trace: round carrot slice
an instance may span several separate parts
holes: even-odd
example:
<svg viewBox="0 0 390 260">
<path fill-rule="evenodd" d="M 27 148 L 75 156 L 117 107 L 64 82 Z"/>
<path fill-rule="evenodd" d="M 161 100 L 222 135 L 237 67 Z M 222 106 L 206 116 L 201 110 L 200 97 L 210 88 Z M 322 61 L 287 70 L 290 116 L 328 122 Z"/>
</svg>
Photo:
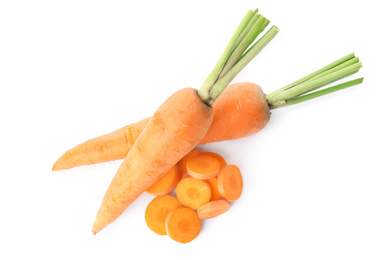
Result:
<svg viewBox="0 0 390 260">
<path fill-rule="evenodd" d="M 160 235 L 166 235 L 165 222 L 168 213 L 175 209 L 182 207 L 181 203 L 175 198 L 169 195 L 161 195 L 163 196 L 158 196 L 153 199 L 149 204 L 146 209 L 145 214 L 145 220 L 148 227 L 154 232 Z"/>
<path fill-rule="evenodd" d="M 182 207 L 174 210 L 170 212 L 166 218 L 165 223 L 166 232 L 170 238 L 178 242 L 183 243 L 187 243 L 191 241 L 196 238 L 199 234 L 201 229 L 201 221 L 196 212 L 190 209 Z"/>
<path fill-rule="evenodd" d="M 220 200 L 221 198 L 221 196 L 218 189 L 217 178 L 215 177 L 210 179 L 209 179 L 206 181 L 210 184 L 211 190 L 211 196 L 210 201 Z"/>
<path fill-rule="evenodd" d="M 148 189 L 147 190 L 148 193 L 157 196 L 167 194 L 173 191 L 176 187 L 181 178 L 181 176 L 176 165 L 175 165 L 156 182 Z"/>
<path fill-rule="evenodd" d="M 203 152 L 200 154 L 204 155 L 208 155 L 213 157 L 217 159 L 218 159 L 218 160 L 220 163 L 220 169 L 221 169 L 227 165 L 227 164 L 223 157 L 220 155 L 216 153 L 210 152 Z"/>
<path fill-rule="evenodd" d="M 212 201 L 202 206 L 197 210 L 199 218 L 202 219 L 207 219 L 215 217 L 220 215 L 224 213 L 229 210 L 230 207 L 227 201 L 223 200 L 219 200 L 215 201 Z"/>
<path fill-rule="evenodd" d="M 201 180 L 196 179 L 190 176 L 181 180 L 177 186 L 176 190 L 176 194 L 179 201 L 181 203 L 185 206 L 191 208 L 195 210 L 210 201 L 211 195 L 211 188 L 208 182 Z"/>
<path fill-rule="evenodd" d="M 236 165 L 227 165 L 220 171 L 217 177 L 218 188 L 221 195 L 223 199 L 232 201 L 233 200 L 237 200 L 241 195 L 243 187 L 243 181 L 241 173 L 239 169 Z"/>
<path fill-rule="evenodd" d="M 215 177 L 218 173 L 220 168 L 220 164 L 218 160 L 214 157 L 209 155 L 200 154 L 191 158 L 188 160 L 186 165 L 188 174 L 194 178 L 203 180 L 208 179 Z"/>
</svg>

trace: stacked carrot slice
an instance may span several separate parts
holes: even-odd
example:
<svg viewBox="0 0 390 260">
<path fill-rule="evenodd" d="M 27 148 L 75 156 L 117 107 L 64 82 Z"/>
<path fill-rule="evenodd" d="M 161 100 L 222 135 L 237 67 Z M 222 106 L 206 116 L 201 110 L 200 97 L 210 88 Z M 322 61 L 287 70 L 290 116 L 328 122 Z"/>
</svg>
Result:
<svg viewBox="0 0 390 260">
<path fill-rule="evenodd" d="M 181 160 L 157 182 L 146 191 L 153 195 L 158 195 L 148 205 L 145 212 L 145 220 L 147 225 L 151 230 L 160 235 L 167 235 L 174 240 L 181 243 L 188 243 L 194 239 L 200 234 L 202 219 L 208 219 L 221 215 L 230 209 L 229 201 L 237 200 L 241 196 L 243 185 L 243 181 L 241 173 L 239 169 L 236 165 L 228 165 L 222 156 L 218 154 L 210 152 L 204 152 L 197 150 L 192 150 L 188 155 Z M 168 194 L 175 190 L 176 188 L 176 197 Z"/>
</svg>

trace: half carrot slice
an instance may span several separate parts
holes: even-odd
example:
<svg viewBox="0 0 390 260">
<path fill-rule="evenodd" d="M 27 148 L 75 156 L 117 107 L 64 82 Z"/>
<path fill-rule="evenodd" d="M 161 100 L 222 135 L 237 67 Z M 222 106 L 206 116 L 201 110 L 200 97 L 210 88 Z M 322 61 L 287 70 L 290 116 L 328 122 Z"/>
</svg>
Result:
<svg viewBox="0 0 390 260">
<path fill-rule="evenodd" d="M 174 210 L 170 212 L 166 218 L 165 223 L 166 232 L 170 238 L 178 242 L 183 243 L 187 243 L 191 241 L 196 238 L 199 234 L 201 229 L 201 221 L 196 212 L 190 209 L 182 207 Z"/>
<path fill-rule="evenodd" d="M 194 178 L 203 180 L 208 179 L 215 177 L 218 173 L 220 168 L 220 164 L 218 160 L 214 157 L 209 155 L 200 154 L 191 158 L 188 160 L 186 165 L 188 174 Z"/>
<path fill-rule="evenodd" d="M 214 177 L 213 178 L 206 180 L 210 185 L 211 189 L 211 196 L 210 201 L 220 200 L 221 198 L 221 196 L 218 187 L 217 179 L 218 178 Z"/>
<path fill-rule="evenodd" d="M 239 169 L 236 165 L 227 165 L 220 171 L 217 177 L 218 188 L 221 195 L 223 199 L 232 201 L 233 200 L 237 200 L 241 195 L 243 187 L 243 181 L 241 173 Z"/>
<path fill-rule="evenodd" d="M 167 215 L 173 210 L 182 207 L 181 203 L 175 198 L 169 195 L 161 195 L 163 196 L 158 196 L 153 199 L 149 204 L 146 209 L 145 214 L 145 220 L 148 227 L 154 232 L 160 235 L 166 235 L 165 222 Z"/>
<path fill-rule="evenodd" d="M 223 200 L 219 200 L 215 201 L 212 201 L 202 206 L 197 210 L 199 218 L 202 219 L 207 219 L 215 217 L 220 215 L 224 213 L 229 210 L 230 207 L 227 201 Z"/>
</svg>

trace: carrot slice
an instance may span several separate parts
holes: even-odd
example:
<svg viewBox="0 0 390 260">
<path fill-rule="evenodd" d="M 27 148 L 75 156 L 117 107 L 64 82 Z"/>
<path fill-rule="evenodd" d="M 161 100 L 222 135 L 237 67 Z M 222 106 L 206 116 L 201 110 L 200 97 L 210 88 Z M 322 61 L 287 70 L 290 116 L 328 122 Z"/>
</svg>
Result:
<svg viewBox="0 0 390 260">
<path fill-rule="evenodd" d="M 221 198 L 221 196 L 218 189 L 217 178 L 215 177 L 210 179 L 209 179 L 206 181 L 210 184 L 211 190 L 211 196 L 210 201 L 220 200 Z"/>
<path fill-rule="evenodd" d="M 215 177 L 218 173 L 220 168 L 220 164 L 218 160 L 214 157 L 209 155 L 200 154 L 191 158 L 188 160 L 186 165 L 188 174 L 194 178 L 203 180 L 208 179 Z"/>
<path fill-rule="evenodd" d="M 241 195 L 243 187 L 243 181 L 241 173 L 239 169 L 236 165 L 226 165 L 220 172 L 217 177 L 218 188 L 221 195 L 223 199 L 228 200 L 237 200 Z"/>
<path fill-rule="evenodd" d="M 173 210 L 182 207 L 181 203 L 175 198 L 169 195 L 161 195 L 163 196 L 158 196 L 153 199 L 149 204 L 146 209 L 145 214 L 145 220 L 148 227 L 154 232 L 160 235 L 166 235 L 165 222 L 167 215 Z"/>
<path fill-rule="evenodd" d="M 168 172 L 164 174 L 162 178 L 161 178 L 155 183 L 150 187 L 147 190 L 148 193 L 157 196 L 167 194 L 174 190 L 176 187 L 181 178 L 181 176 L 178 170 L 178 168 L 175 164 Z"/>
<path fill-rule="evenodd" d="M 187 161 L 191 158 L 202 153 L 202 151 L 195 149 L 194 149 L 185 156 L 177 163 L 179 171 L 183 179 L 187 174 L 188 175 L 186 167 Z"/>
<path fill-rule="evenodd" d="M 179 201 L 185 206 L 191 208 L 195 210 L 210 201 L 211 195 L 211 188 L 209 183 L 205 181 L 199 180 L 192 177 L 187 177 L 182 179 L 177 186 L 176 190 L 176 194 Z"/>
<path fill-rule="evenodd" d="M 201 221 L 196 212 L 188 208 L 181 207 L 170 212 L 166 218 L 165 225 L 168 236 L 174 240 L 181 243 L 187 243 L 191 241 L 196 238 L 199 234 L 201 229 Z"/>
<path fill-rule="evenodd" d="M 202 219 L 207 219 L 215 217 L 220 215 L 224 213 L 229 210 L 230 207 L 227 201 L 223 200 L 220 200 L 216 201 L 212 201 L 202 206 L 197 210 L 199 218 Z"/>
<path fill-rule="evenodd" d="M 218 160 L 220 163 L 220 169 L 221 169 L 227 165 L 227 164 L 223 157 L 220 155 L 216 153 L 212 152 L 203 152 L 202 155 L 208 155 L 213 157 L 217 159 L 218 159 Z"/>
</svg>

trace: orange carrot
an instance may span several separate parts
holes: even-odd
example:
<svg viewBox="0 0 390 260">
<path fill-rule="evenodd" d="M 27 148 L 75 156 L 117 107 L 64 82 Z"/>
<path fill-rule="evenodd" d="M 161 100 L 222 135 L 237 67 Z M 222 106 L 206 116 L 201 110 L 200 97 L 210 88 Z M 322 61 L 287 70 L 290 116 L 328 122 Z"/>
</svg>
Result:
<svg viewBox="0 0 390 260">
<path fill-rule="evenodd" d="M 219 200 L 221 199 L 221 196 L 218 189 L 217 178 L 215 177 L 207 180 L 206 181 L 210 184 L 211 190 L 211 196 L 210 201 Z"/>
<path fill-rule="evenodd" d="M 187 243 L 191 241 L 196 238 L 199 234 L 201 229 L 201 221 L 196 212 L 188 208 L 181 207 L 174 210 L 169 213 L 166 219 L 165 223 L 166 231 L 169 237 L 178 242 L 183 243 Z"/>
<path fill-rule="evenodd" d="M 220 164 L 218 160 L 214 157 L 207 155 L 201 154 L 191 158 L 188 160 L 186 165 L 187 167 L 187 171 L 189 175 L 197 179 L 204 180 L 209 179 L 215 177 L 218 173 L 220 168 Z"/>
<path fill-rule="evenodd" d="M 214 112 L 212 105 L 231 81 L 273 38 L 278 32 L 278 28 L 274 26 L 262 37 L 249 48 L 252 43 L 268 24 L 268 20 L 260 15 L 256 14 L 257 10 L 250 10 L 239 25 L 217 64 L 198 91 L 191 88 L 185 88 L 174 93 L 158 108 L 137 139 L 119 168 L 104 196 L 91 231 L 95 234 L 117 218 L 134 200 L 156 182 L 165 173 L 187 154 L 198 145 L 207 132 L 212 122 Z M 211 195 L 209 186 L 209 193 L 209 200 Z"/>
<path fill-rule="evenodd" d="M 228 165 L 227 164 L 224 158 L 220 155 L 216 153 L 212 152 L 202 152 L 203 155 L 207 155 L 212 156 L 218 160 L 220 164 L 220 168 L 221 170 L 224 166 Z"/>
<path fill-rule="evenodd" d="M 117 218 L 134 200 L 151 186 L 159 179 L 182 158 L 193 149 L 200 141 L 207 131 L 212 121 L 213 113 L 213 109 L 203 102 L 199 97 L 196 90 L 191 88 L 186 88 L 176 92 L 167 99 L 157 110 L 134 144 L 125 159 L 120 166 L 105 194 L 92 229 L 95 234 Z"/>
<path fill-rule="evenodd" d="M 182 178 L 186 176 L 187 175 L 187 171 L 186 166 L 188 159 L 193 158 L 191 157 L 195 156 L 199 154 L 203 152 L 202 151 L 194 149 L 181 159 L 178 163 L 178 168 L 180 173 L 182 177 Z"/>
<path fill-rule="evenodd" d="M 298 80 L 291 83 L 269 94 L 265 95 L 259 86 L 253 83 L 247 82 L 233 84 L 225 89 L 213 105 L 215 111 L 213 121 L 207 133 L 200 142 L 200 144 L 236 139 L 248 136 L 261 130 L 266 126 L 270 119 L 270 109 L 282 107 L 299 103 L 356 85 L 363 83 L 363 78 L 350 81 L 328 88 L 306 94 L 307 93 L 321 87 L 358 72 L 362 65 L 353 52 Z M 53 166 L 53 170 L 61 170 L 71 168 L 77 166 L 96 163 L 125 158 L 125 157 L 149 119 L 149 117 L 137 123 L 126 126 L 118 130 L 103 136 L 97 137 L 79 145 L 68 151 L 57 160 Z"/>
<path fill-rule="evenodd" d="M 223 200 L 219 200 L 215 201 L 212 201 L 202 206 L 197 210 L 199 218 L 202 219 L 207 219 L 215 217 L 220 215 L 224 213 L 229 210 L 230 207 L 227 201 Z"/>
<path fill-rule="evenodd" d="M 185 178 L 180 181 L 176 188 L 176 194 L 179 201 L 185 206 L 191 208 L 195 210 L 201 206 L 209 202 L 211 197 L 211 188 L 208 182 L 194 178 L 189 176 Z"/>
<path fill-rule="evenodd" d="M 233 200 L 237 200 L 241 195 L 243 187 L 243 181 L 241 173 L 239 169 L 236 165 L 227 165 L 220 171 L 217 177 L 218 188 L 221 195 L 223 199 L 232 201 Z"/>
<path fill-rule="evenodd" d="M 148 193 L 152 195 L 156 195 L 157 196 L 167 194 L 173 191 L 176 187 L 181 178 L 177 165 L 175 165 L 156 182 L 150 187 L 147 190 Z"/>
<path fill-rule="evenodd" d="M 212 124 L 200 144 L 242 138 L 258 132 L 266 126 L 270 119 L 270 112 L 265 95 L 259 85 L 248 82 L 243 82 L 230 85 L 225 89 L 213 105 L 214 111 L 214 116 Z M 63 170 L 78 166 L 103 162 L 125 158 L 127 154 L 150 118 L 147 118 L 137 123 L 131 124 L 113 132 L 87 141 L 66 152 L 53 164 L 53 170 Z M 180 163 L 179 170 L 184 176 L 186 172 L 185 167 L 185 163 Z M 196 150 L 195 155 L 201 151 Z"/>
<path fill-rule="evenodd" d="M 169 195 L 161 195 L 163 196 L 158 196 L 153 199 L 148 205 L 145 212 L 145 220 L 148 227 L 154 232 L 160 235 L 166 235 L 165 222 L 167 215 L 174 209 L 182 207 L 181 203 L 175 198 Z"/>
</svg>

